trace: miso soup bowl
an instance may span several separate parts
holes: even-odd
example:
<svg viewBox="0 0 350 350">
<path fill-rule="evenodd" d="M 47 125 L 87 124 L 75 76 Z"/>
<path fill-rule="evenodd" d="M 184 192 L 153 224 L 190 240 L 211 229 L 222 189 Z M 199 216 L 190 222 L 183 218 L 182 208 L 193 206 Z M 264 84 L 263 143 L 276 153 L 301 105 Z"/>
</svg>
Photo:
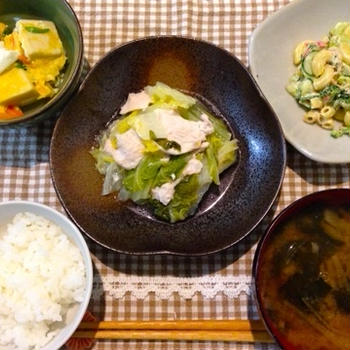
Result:
<svg viewBox="0 0 350 350">
<path fill-rule="evenodd" d="M 23 0 L 19 1 L 7 0 L 0 0 L 0 22 L 4 22 L 12 29 L 15 25 L 16 21 L 20 19 L 31 19 L 36 18 L 49 20 L 54 22 L 66 53 L 67 61 L 64 72 L 63 80 L 57 94 L 50 99 L 46 99 L 23 107 L 23 116 L 9 120 L 0 120 L 0 127 L 30 125 L 47 118 L 54 117 L 62 110 L 78 87 L 83 68 L 83 41 L 82 34 L 79 22 L 72 8 L 66 0 Z"/>
<path fill-rule="evenodd" d="M 264 274 L 261 268 L 265 257 L 266 248 L 270 246 L 272 239 L 282 225 L 288 220 L 301 213 L 312 204 L 344 205 L 345 203 L 350 208 L 350 189 L 331 189 L 310 194 L 297 200 L 281 211 L 277 217 L 273 220 L 260 240 L 255 253 L 253 264 L 254 292 L 256 302 L 260 316 L 272 338 L 276 341 L 281 348 L 285 350 L 301 350 L 288 342 L 284 334 L 281 333 L 268 315 L 266 310 L 263 305 L 262 299 L 261 282 L 264 278 Z M 312 350 L 304 346 L 302 350 Z"/>
</svg>

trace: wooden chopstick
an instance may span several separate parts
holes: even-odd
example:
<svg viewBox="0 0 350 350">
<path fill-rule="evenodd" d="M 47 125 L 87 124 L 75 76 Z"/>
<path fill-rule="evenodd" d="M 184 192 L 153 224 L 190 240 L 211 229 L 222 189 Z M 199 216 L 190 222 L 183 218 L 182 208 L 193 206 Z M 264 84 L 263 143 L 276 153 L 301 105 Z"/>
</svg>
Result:
<svg viewBox="0 0 350 350">
<path fill-rule="evenodd" d="M 178 321 L 112 321 L 90 322 L 82 322 L 77 330 L 72 337 L 82 338 L 109 339 L 170 340 L 187 340 L 210 341 L 233 341 L 270 343 L 274 341 L 266 331 L 264 325 L 259 321 L 237 320 L 182 320 Z"/>
<path fill-rule="evenodd" d="M 137 329 L 160 330 L 229 330 L 262 331 L 266 329 L 261 321 L 255 320 L 182 320 L 166 321 L 161 320 L 157 321 L 110 321 L 88 322 L 82 322 L 77 329 L 82 330 L 100 330 Z"/>
<path fill-rule="evenodd" d="M 123 330 L 86 330 L 82 331 L 76 331 L 72 337 L 81 338 L 106 339 L 123 339 L 154 340 L 175 340 L 220 341 L 256 342 L 267 343 L 272 343 L 273 341 L 266 331 L 216 331 L 208 330 L 206 331 L 196 330 Z"/>
</svg>

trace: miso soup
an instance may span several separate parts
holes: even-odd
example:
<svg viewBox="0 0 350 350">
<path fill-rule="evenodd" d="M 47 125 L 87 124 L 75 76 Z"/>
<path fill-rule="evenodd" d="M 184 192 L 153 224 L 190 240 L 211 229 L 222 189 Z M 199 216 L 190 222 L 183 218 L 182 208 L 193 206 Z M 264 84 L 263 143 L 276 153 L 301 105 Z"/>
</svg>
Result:
<svg viewBox="0 0 350 350">
<path fill-rule="evenodd" d="M 266 249 L 261 253 L 260 260 L 261 268 L 258 273 L 258 281 L 260 300 L 265 319 L 285 349 L 312 350 L 350 350 L 350 210 L 349 206 L 320 205 L 312 204 L 281 224 L 266 243 Z"/>
</svg>

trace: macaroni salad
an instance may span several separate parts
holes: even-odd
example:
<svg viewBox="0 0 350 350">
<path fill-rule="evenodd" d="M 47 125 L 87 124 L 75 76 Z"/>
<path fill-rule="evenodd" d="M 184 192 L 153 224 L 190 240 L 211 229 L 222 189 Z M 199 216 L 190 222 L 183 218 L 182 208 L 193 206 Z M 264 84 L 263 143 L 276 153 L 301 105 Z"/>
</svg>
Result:
<svg viewBox="0 0 350 350">
<path fill-rule="evenodd" d="M 299 104 L 306 108 L 306 112 L 303 117 L 303 121 L 310 124 L 317 124 L 323 128 L 331 131 L 331 136 L 337 138 L 343 135 L 350 135 L 350 23 L 346 22 L 339 22 L 330 30 L 329 35 L 319 41 L 306 40 L 299 43 L 294 50 L 293 57 L 293 61 L 297 68 L 296 72 L 290 77 L 286 90 L 296 99 Z"/>
</svg>

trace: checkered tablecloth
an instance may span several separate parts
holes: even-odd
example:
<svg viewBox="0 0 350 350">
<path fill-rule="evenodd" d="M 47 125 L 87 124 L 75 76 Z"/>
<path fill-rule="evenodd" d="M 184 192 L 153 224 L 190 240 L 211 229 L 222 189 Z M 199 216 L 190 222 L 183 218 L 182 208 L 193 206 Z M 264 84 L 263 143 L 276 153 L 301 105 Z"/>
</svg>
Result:
<svg viewBox="0 0 350 350">
<path fill-rule="evenodd" d="M 203 39 L 219 45 L 232 52 L 247 65 L 247 43 L 252 30 L 268 15 L 286 4 L 289 0 L 163 0 L 70 0 L 71 5 L 76 12 L 81 24 L 85 43 L 85 57 L 91 66 L 105 53 L 114 47 L 133 39 L 158 34 L 181 34 Z M 205 275 L 213 281 L 228 281 L 236 276 L 247 277 L 248 282 L 251 275 L 251 267 L 256 241 L 269 220 L 283 208 L 299 197 L 318 190 L 339 187 L 349 187 L 349 167 L 345 165 L 330 165 L 320 164 L 307 159 L 292 148 L 288 146 L 288 162 L 282 189 L 276 204 L 257 231 L 237 247 L 218 254 L 200 258 L 183 258 L 162 256 L 132 257 L 109 252 L 89 240 L 88 244 L 91 250 L 95 267 L 95 290 L 100 288 L 110 275 L 128 277 L 137 284 L 138 278 L 143 283 L 148 280 L 149 284 L 179 278 L 199 280 Z M 258 318 L 257 312 L 251 295 L 244 290 L 235 296 L 218 289 L 209 297 L 197 291 L 187 298 L 178 291 L 166 294 L 166 299 L 155 291 L 138 295 L 129 289 L 118 295 L 118 283 L 115 293 L 96 293 L 88 308 L 98 319 L 186 319 L 207 318 L 211 319 Z M 62 211 L 51 182 L 48 161 L 49 141 L 55 121 L 47 121 L 34 127 L 13 129 L 0 129 L 0 200 L 25 199 L 44 203 Z M 133 349 L 276 349 L 275 345 L 255 345 L 218 342 L 171 342 L 99 341 L 94 344 L 93 350 L 116 349 L 120 350 Z M 111 279 L 110 286 L 118 281 Z"/>
</svg>

